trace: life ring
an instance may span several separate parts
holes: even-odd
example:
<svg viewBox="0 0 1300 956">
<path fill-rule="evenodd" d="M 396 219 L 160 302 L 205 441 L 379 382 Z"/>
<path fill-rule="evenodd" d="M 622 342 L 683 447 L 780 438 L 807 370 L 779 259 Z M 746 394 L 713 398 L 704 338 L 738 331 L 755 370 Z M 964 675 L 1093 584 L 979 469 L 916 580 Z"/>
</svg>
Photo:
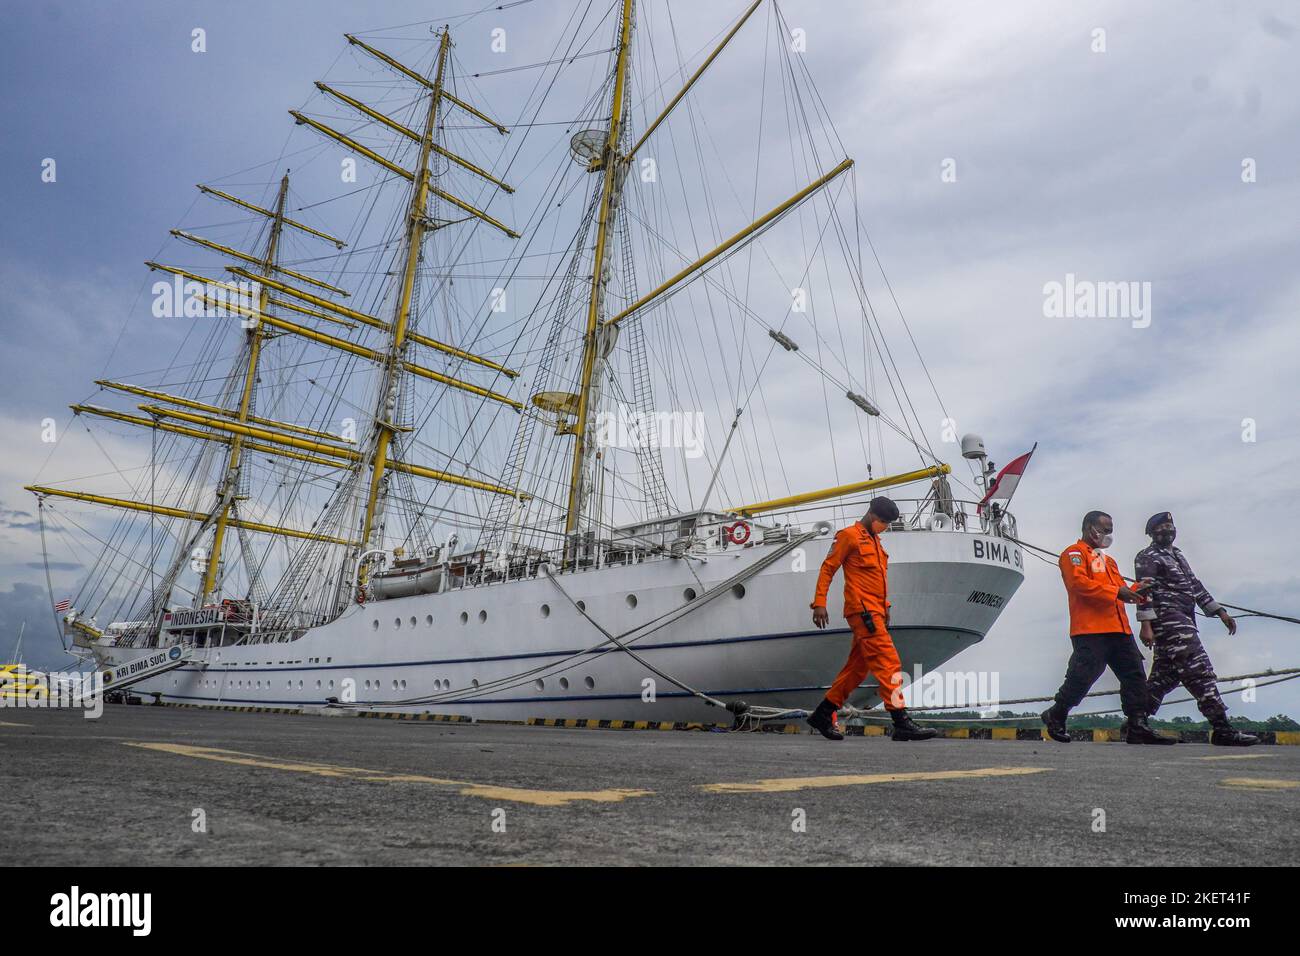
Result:
<svg viewBox="0 0 1300 956">
<path fill-rule="evenodd" d="M 733 524 L 725 528 L 729 540 L 734 544 L 739 545 L 743 545 L 750 539 L 752 532 L 749 524 L 742 521 L 738 521 Z"/>
</svg>

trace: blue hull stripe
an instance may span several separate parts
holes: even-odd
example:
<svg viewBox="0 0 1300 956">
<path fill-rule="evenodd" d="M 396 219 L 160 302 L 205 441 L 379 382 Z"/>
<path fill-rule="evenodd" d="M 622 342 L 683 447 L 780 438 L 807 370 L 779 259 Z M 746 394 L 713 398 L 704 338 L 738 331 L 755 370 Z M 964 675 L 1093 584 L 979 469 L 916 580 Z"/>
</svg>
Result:
<svg viewBox="0 0 1300 956">
<path fill-rule="evenodd" d="M 378 700 L 361 701 L 349 706 L 382 708 L 415 707 L 426 709 L 435 709 L 440 706 L 458 707 L 470 704 L 513 704 L 518 703 L 539 704 L 582 701 L 639 700 L 642 695 L 634 694 L 578 695 L 514 698 L 487 698 L 408 704 Z M 165 699 L 204 701 L 223 704 L 245 704 L 266 706 L 283 705 L 296 707 L 322 705 L 327 702 L 323 699 L 315 701 L 291 700 L 275 700 L 223 697 L 219 698 L 163 693 Z M 710 690 L 703 693 L 716 697 L 746 695 L 750 696 L 792 692 L 825 691 L 830 685 L 812 685 L 803 687 L 735 689 L 731 690 Z M 684 690 L 655 694 L 661 698 L 670 697 L 677 698 L 694 696 Z"/>
<path fill-rule="evenodd" d="M 571 656 L 585 654 L 620 653 L 618 647 L 605 647 L 592 651 L 585 649 L 558 650 L 520 654 L 466 658 L 346 664 L 307 664 L 292 666 L 268 666 L 256 667 L 240 665 L 201 668 L 187 665 L 175 670 L 227 674 L 260 673 L 290 671 L 339 670 L 423 666 L 439 666 Z M 687 648 L 762 641 L 835 636 L 851 633 L 848 629 L 827 629 L 657 644 L 630 644 L 638 652 L 653 650 Z M 964 628 L 941 626 L 923 628 L 900 626 L 891 629 L 897 633 L 913 630 L 940 631 L 969 635 L 979 639 L 984 636 L 977 631 Z"/>
</svg>

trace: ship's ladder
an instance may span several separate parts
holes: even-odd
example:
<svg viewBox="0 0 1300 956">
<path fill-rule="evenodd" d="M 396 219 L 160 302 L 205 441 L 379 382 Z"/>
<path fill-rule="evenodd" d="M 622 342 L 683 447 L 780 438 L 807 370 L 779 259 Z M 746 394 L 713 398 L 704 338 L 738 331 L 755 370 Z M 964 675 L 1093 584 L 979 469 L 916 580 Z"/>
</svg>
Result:
<svg viewBox="0 0 1300 956">
<path fill-rule="evenodd" d="M 196 652 L 191 644 L 176 644 L 168 647 L 146 649 L 144 653 L 123 663 L 101 669 L 102 691 L 117 691 L 133 685 L 143 680 L 174 670 L 189 662 Z M 83 700 L 98 695 L 95 686 L 86 686 L 90 681 L 84 681 L 79 696 Z"/>
</svg>

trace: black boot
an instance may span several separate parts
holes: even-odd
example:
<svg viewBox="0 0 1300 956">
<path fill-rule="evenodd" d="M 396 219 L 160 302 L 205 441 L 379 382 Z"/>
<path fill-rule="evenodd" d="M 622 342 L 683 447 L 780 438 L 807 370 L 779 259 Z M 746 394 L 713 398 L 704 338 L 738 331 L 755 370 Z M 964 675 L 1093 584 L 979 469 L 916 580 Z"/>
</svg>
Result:
<svg viewBox="0 0 1300 956">
<path fill-rule="evenodd" d="M 1210 736 L 1210 744 L 1221 746 L 1250 746 L 1259 743 L 1259 737 L 1255 735 L 1236 730 L 1225 720 L 1220 724 L 1215 725 Z"/>
<path fill-rule="evenodd" d="M 917 725 L 910 717 L 905 709 L 890 711 L 894 726 L 891 738 L 896 741 L 925 740 L 932 739 L 938 735 L 938 730 L 933 728 L 923 728 Z"/>
<path fill-rule="evenodd" d="M 836 727 L 835 718 L 838 708 L 827 699 L 823 699 L 816 709 L 807 717 L 807 723 L 829 740 L 842 741 L 845 737 Z"/>
<path fill-rule="evenodd" d="M 1129 726 L 1129 722 L 1126 718 L 1121 724 L 1119 728 L 1118 734 L 1120 742 L 1125 742 L 1127 739 L 1127 735 Z"/>
<path fill-rule="evenodd" d="M 1146 744 L 1171 745 L 1179 742 L 1178 738 L 1160 733 L 1150 727 L 1145 715 L 1132 715 L 1128 721 L 1128 729 L 1124 740 L 1130 744 Z"/>
<path fill-rule="evenodd" d="M 1052 740 L 1063 743 L 1067 743 L 1071 741 L 1065 722 L 1065 717 L 1059 714 L 1054 706 L 1044 711 L 1040 716 L 1046 728 L 1048 735 Z"/>
</svg>

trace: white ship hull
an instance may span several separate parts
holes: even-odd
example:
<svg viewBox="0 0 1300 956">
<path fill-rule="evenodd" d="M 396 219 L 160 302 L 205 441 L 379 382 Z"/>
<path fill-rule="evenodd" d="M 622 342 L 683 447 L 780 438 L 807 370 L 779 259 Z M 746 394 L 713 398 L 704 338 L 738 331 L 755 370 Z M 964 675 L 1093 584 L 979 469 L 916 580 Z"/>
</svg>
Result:
<svg viewBox="0 0 1300 956">
<path fill-rule="evenodd" d="M 604 638 L 545 576 L 350 606 L 342 616 L 291 641 L 199 649 L 193 662 L 132 686 L 131 692 L 183 704 L 299 707 L 348 700 L 350 684 L 357 709 L 459 715 L 480 719 L 579 718 L 625 720 L 726 722 L 729 716 L 648 672 L 642 664 L 609 644 L 590 653 Z M 809 604 L 829 538 L 822 537 L 783 557 L 744 583 L 744 596 L 729 592 L 662 628 L 630 639 L 632 648 L 657 668 L 715 697 L 777 707 L 813 708 L 842 665 L 849 647 L 848 628 L 840 613 L 841 579 L 837 576 L 830 593 L 831 627 L 821 632 L 811 626 Z M 887 534 L 893 636 L 906 671 L 935 669 L 984 637 L 1024 578 L 1021 548 L 1001 539 L 954 531 L 909 531 Z M 688 587 L 698 594 L 740 572 L 773 548 L 762 545 L 709 554 L 707 562 L 662 559 L 558 575 L 565 590 L 616 636 L 684 605 Z M 141 653 L 140 648 L 95 647 L 100 665 L 113 666 Z M 875 692 L 865 685 L 853 699 L 860 706 L 876 702 Z M 654 701 L 644 699 L 647 679 L 654 679 Z"/>
</svg>

